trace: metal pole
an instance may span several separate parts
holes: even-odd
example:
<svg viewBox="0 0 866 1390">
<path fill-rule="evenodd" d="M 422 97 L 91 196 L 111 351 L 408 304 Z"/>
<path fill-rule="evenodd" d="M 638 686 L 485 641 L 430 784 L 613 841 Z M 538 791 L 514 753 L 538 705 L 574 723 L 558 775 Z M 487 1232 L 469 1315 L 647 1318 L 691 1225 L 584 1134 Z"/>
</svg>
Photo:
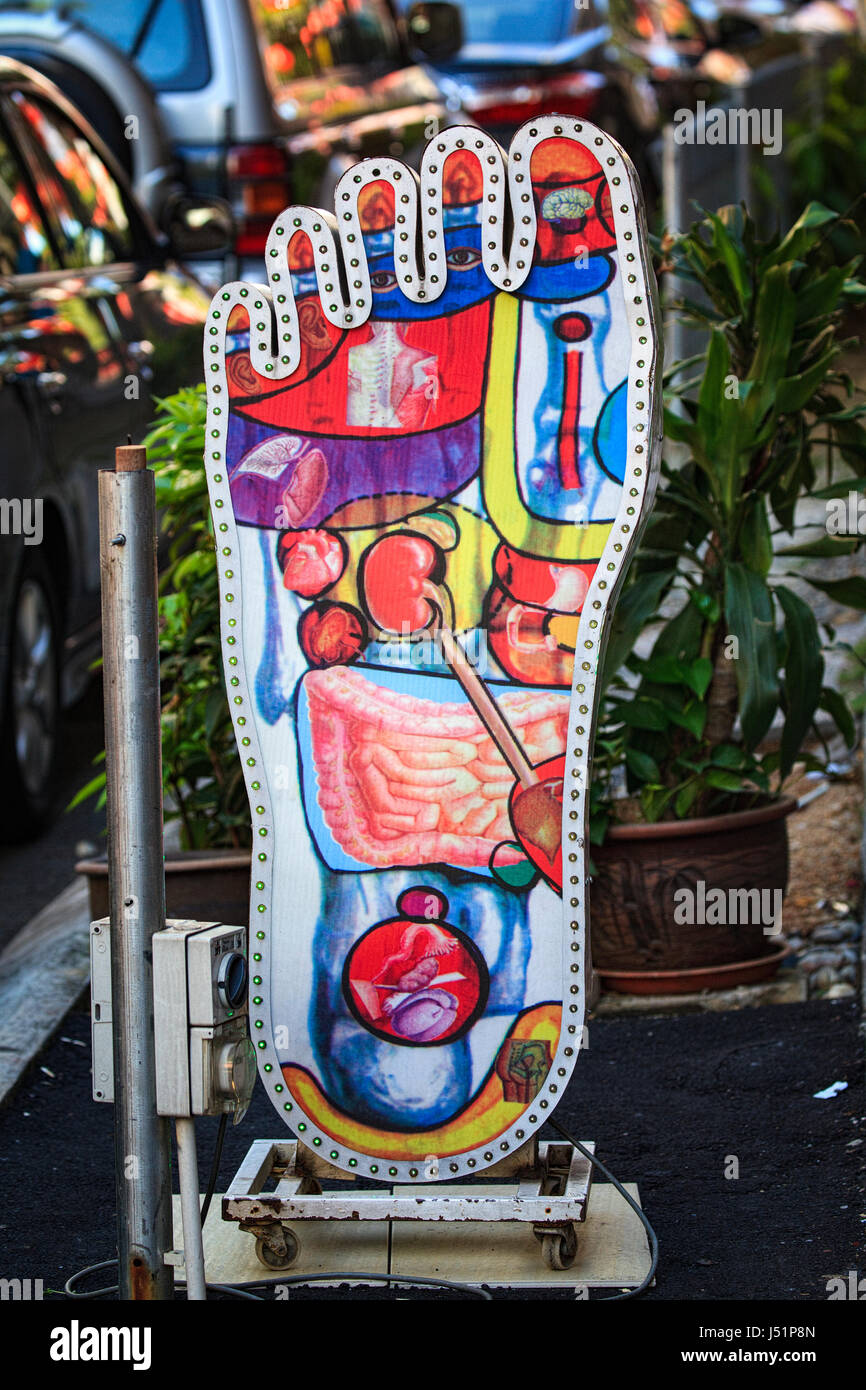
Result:
<svg viewBox="0 0 866 1390">
<path fill-rule="evenodd" d="M 151 936 L 165 926 L 158 637 L 155 487 L 143 447 L 131 446 L 116 449 L 116 472 L 104 471 L 99 474 L 100 541 L 105 712 L 115 1094 L 115 1150 L 120 1300 L 170 1299 L 173 1291 L 173 1272 L 164 1260 L 172 1239 L 169 1121 L 156 1114 Z"/>
<path fill-rule="evenodd" d="M 207 1298 L 202 1226 L 201 1222 L 198 1168 L 194 1119 L 177 1117 L 175 1123 L 178 1169 L 182 1214 L 184 1259 L 188 1300 L 205 1302 Z"/>
</svg>

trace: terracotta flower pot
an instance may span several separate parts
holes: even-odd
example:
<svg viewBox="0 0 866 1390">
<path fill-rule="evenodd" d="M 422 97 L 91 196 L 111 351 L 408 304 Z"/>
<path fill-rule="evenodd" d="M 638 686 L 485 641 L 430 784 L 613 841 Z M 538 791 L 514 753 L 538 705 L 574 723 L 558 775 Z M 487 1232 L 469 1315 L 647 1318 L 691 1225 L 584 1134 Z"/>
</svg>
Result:
<svg viewBox="0 0 866 1390">
<path fill-rule="evenodd" d="M 169 851 L 165 857 L 166 895 L 166 917 L 247 925 L 249 911 L 251 854 L 249 850 L 205 850 L 201 851 Z M 103 856 L 78 862 L 75 871 L 88 877 L 91 917 L 95 920 L 109 915 L 108 859 Z"/>
<path fill-rule="evenodd" d="M 786 818 L 797 806 L 788 796 L 758 809 L 699 819 L 611 827 L 604 845 L 593 849 L 594 872 L 590 894 L 593 961 L 598 972 L 675 971 L 723 966 L 757 958 L 780 944 L 779 935 L 766 933 L 775 904 L 780 903 L 788 881 L 788 842 Z M 721 889 L 724 899 L 712 892 Z"/>
</svg>

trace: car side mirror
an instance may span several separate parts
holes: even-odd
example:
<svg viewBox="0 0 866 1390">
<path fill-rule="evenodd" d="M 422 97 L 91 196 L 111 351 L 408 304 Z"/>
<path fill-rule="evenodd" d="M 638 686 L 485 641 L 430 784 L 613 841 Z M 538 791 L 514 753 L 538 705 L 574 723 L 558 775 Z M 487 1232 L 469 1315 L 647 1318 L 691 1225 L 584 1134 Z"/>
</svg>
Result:
<svg viewBox="0 0 866 1390">
<path fill-rule="evenodd" d="M 165 202 L 160 220 L 162 228 L 168 237 L 173 251 L 180 257 L 205 254 L 223 254 L 233 245 L 235 227 L 234 218 L 230 205 L 222 199 L 173 193 Z"/>
<path fill-rule="evenodd" d="M 463 45 L 464 35 L 462 14 L 458 5 L 430 0 L 428 3 L 415 3 L 409 9 L 406 16 L 406 24 L 410 47 L 433 62 L 445 60 L 455 55 Z"/>
</svg>

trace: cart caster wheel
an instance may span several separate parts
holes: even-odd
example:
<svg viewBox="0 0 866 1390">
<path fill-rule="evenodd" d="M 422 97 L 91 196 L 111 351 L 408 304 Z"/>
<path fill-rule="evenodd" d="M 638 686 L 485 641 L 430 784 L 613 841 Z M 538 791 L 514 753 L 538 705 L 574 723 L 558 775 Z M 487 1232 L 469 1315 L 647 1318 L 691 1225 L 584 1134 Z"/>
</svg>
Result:
<svg viewBox="0 0 866 1390">
<path fill-rule="evenodd" d="M 576 1257 L 578 1241 L 573 1227 L 569 1227 L 567 1232 L 554 1232 L 546 1234 L 542 1237 L 542 1254 L 545 1264 L 552 1270 L 563 1271 L 571 1267 Z"/>
<path fill-rule="evenodd" d="M 284 1229 L 283 1234 L 285 1239 L 286 1251 L 284 1255 L 280 1255 L 271 1248 L 261 1236 L 256 1239 L 256 1257 L 267 1269 L 284 1270 L 292 1266 L 297 1259 L 300 1249 L 299 1241 L 290 1230 Z"/>
</svg>

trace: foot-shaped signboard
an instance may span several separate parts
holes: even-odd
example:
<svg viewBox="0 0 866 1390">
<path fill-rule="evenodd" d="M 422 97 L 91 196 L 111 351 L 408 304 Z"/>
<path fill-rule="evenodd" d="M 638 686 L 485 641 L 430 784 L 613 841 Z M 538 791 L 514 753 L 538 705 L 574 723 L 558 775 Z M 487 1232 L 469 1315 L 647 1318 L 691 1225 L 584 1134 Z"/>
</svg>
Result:
<svg viewBox="0 0 866 1390">
<path fill-rule="evenodd" d="M 291 1130 L 333 1164 L 359 1176 L 408 1181 L 477 1173 L 529 1140 L 562 1096 L 581 1044 L 585 1003 L 588 846 L 585 825 L 598 664 L 618 587 L 653 495 L 659 426 L 657 317 L 638 188 L 627 158 L 612 139 L 588 123 L 548 116 L 521 128 L 507 155 L 477 128 L 451 127 L 428 145 L 419 176 L 395 160 L 368 161 L 348 171 L 337 186 L 334 213 L 290 207 L 275 222 L 267 247 L 268 288 L 232 283 L 216 294 L 206 332 L 207 462 L 220 575 L 226 681 L 250 798 L 254 841 L 250 928 L 252 1034 L 267 1091 Z"/>
</svg>

